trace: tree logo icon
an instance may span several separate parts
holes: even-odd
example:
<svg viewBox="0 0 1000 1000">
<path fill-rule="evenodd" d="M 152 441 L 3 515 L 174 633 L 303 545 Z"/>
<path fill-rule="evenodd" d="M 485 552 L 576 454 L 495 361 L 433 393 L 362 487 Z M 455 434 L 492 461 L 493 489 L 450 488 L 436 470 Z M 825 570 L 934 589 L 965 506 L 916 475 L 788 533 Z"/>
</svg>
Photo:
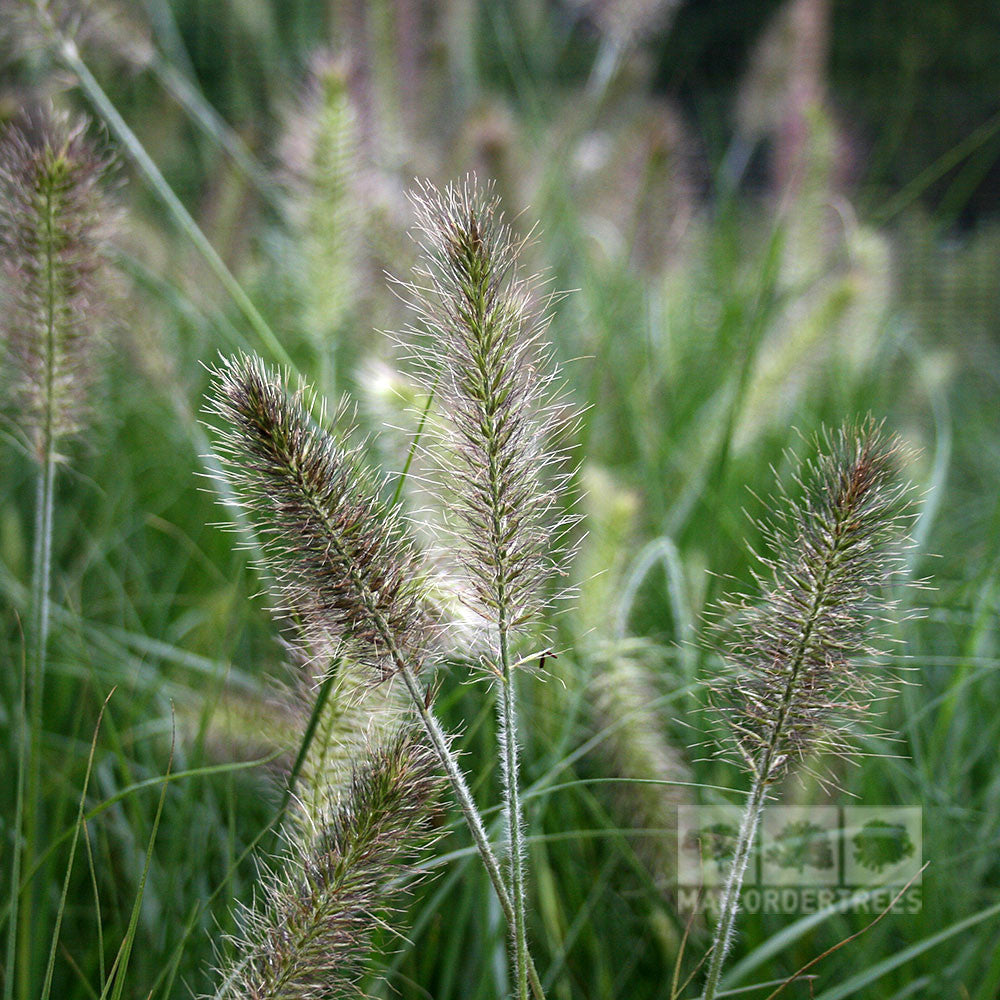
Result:
<svg viewBox="0 0 1000 1000">
<path fill-rule="evenodd" d="M 796 870 L 801 876 L 807 867 L 827 871 L 833 869 L 835 860 L 827 829 L 807 820 L 789 822 L 774 838 L 774 844 L 766 850 L 765 858 L 767 862 L 785 870 Z"/>
<path fill-rule="evenodd" d="M 852 839 L 855 862 L 879 876 L 885 868 L 897 865 L 914 854 L 915 846 L 905 825 L 880 819 L 873 819 L 868 821 Z"/>
</svg>

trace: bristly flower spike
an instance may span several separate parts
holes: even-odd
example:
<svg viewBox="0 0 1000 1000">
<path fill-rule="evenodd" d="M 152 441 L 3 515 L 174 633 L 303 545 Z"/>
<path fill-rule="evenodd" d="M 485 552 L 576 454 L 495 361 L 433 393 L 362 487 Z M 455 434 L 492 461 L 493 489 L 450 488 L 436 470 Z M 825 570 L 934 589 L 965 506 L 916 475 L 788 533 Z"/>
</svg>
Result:
<svg viewBox="0 0 1000 1000">
<path fill-rule="evenodd" d="M 336 646 L 340 654 L 368 667 L 374 680 L 400 676 L 438 759 L 451 784 L 508 922 L 514 923 L 514 908 L 496 857 L 449 738 L 433 713 L 417 672 L 437 646 L 437 625 L 426 610 L 422 569 L 417 552 L 405 532 L 399 507 L 380 500 L 380 485 L 369 472 L 358 448 L 324 426 L 323 412 L 303 385 L 290 390 L 285 376 L 250 355 L 219 362 L 207 412 L 222 417 L 226 425 L 218 450 L 223 472 L 259 530 L 265 573 L 276 582 L 278 598 L 296 625 L 303 648 L 321 650 Z M 528 974 L 535 998 L 543 997 L 537 974 L 529 962 Z"/>
<path fill-rule="evenodd" d="M 223 417 L 226 425 L 218 451 L 227 478 L 258 527 L 267 565 L 262 568 L 275 579 L 281 609 L 297 622 L 306 646 L 322 648 L 341 641 L 343 654 L 371 667 L 377 680 L 395 673 L 400 652 L 419 667 L 433 638 L 434 628 L 422 601 L 420 560 L 403 527 L 399 511 L 380 499 L 381 488 L 361 458 L 361 445 L 350 444 L 351 428 L 327 431 L 323 411 L 303 384 L 292 390 L 285 375 L 269 368 L 258 357 L 245 355 L 219 362 L 207 412 Z M 343 408 L 331 419 L 334 426 L 346 423 Z"/>
<path fill-rule="evenodd" d="M 524 276 L 517 270 L 527 242 L 514 236 L 490 187 L 483 188 L 471 177 L 440 192 L 425 182 L 411 198 L 417 217 L 416 239 L 422 254 L 412 282 L 402 286 L 402 294 L 419 315 L 405 345 L 426 390 L 435 394 L 451 430 L 438 452 L 443 463 L 442 488 L 464 567 L 474 589 L 475 607 L 488 623 L 518 634 L 537 627 L 568 555 L 566 543 L 572 524 L 569 483 L 572 476 L 559 445 L 571 431 L 577 415 L 560 398 L 557 366 L 543 337 L 549 321 L 547 306 L 552 297 L 541 293 L 539 279 Z"/>
<path fill-rule="evenodd" d="M 259 904 L 246 910 L 234 960 L 223 970 L 223 985 L 217 996 L 243 1000 L 300 1000 L 313 997 L 360 997 L 372 928 L 399 897 L 405 876 L 413 884 L 412 860 L 436 839 L 435 813 L 441 782 L 436 776 L 436 757 L 411 727 L 372 751 L 355 769 L 348 787 L 319 817 L 311 836 L 296 828 L 283 866 L 268 877 Z"/>
<path fill-rule="evenodd" d="M 727 607 L 734 635 L 727 643 L 727 655 L 736 672 L 734 680 L 722 679 L 716 686 L 738 758 L 753 777 L 772 784 L 806 756 L 818 752 L 850 753 L 850 732 L 871 710 L 873 704 L 895 686 L 896 677 L 883 671 L 858 671 L 858 660 L 876 656 L 882 625 L 893 605 L 885 589 L 905 568 L 908 529 L 912 514 L 909 486 L 898 475 L 906 455 L 903 444 L 870 418 L 859 425 L 824 434 L 817 459 L 802 466 L 795 480 L 803 495 L 799 501 L 780 496 L 763 534 L 771 554 L 758 559 L 762 568 L 756 574 L 763 595 L 760 601 L 749 600 Z"/>
<path fill-rule="evenodd" d="M 773 554 L 761 560 L 764 570 L 757 575 L 764 595 L 759 603 L 747 601 L 731 609 L 737 637 L 726 644 L 735 675 L 714 685 L 732 747 L 753 779 L 730 869 L 723 888 L 707 973 L 704 1000 L 714 1000 L 733 932 L 740 891 L 760 817 L 769 789 L 806 755 L 822 751 L 847 754 L 852 726 L 870 714 L 873 700 L 894 686 L 892 674 L 863 674 L 857 661 L 875 654 L 892 606 L 886 589 L 905 569 L 905 552 L 912 515 L 909 486 L 899 476 L 906 452 L 898 438 L 885 434 L 882 425 L 871 419 L 823 436 L 818 458 L 802 466 L 796 480 L 804 492 L 800 500 L 781 499 L 765 533 Z"/>
<path fill-rule="evenodd" d="M 0 141 L 0 255 L 3 272 L 3 328 L 10 368 L 9 379 L 19 420 L 41 465 L 59 440 L 79 430 L 85 419 L 104 303 L 105 261 L 102 254 L 113 215 L 103 191 L 111 161 L 86 138 L 86 123 L 50 111 L 10 125 Z"/>
<path fill-rule="evenodd" d="M 574 417 L 557 397 L 554 359 L 542 339 L 548 320 L 544 300 L 539 304 L 538 280 L 520 276 L 519 267 L 524 245 L 504 222 L 496 198 L 471 177 L 440 192 L 425 183 L 413 197 L 422 259 L 404 293 L 420 316 L 418 326 L 410 331 L 418 345 L 411 355 L 427 391 L 438 398 L 447 431 L 441 444 L 443 509 L 474 597 L 474 605 L 486 624 L 492 651 L 490 666 L 499 680 L 498 725 L 509 847 L 509 879 L 514 910 L 513 944 L 517 998 L 525 1000 L 529 987 L 523 835 L 519 790 L 516 692 L 511 645 L 518 636 L 538 628 L 552 599 L 551 582 L 560 574 L 571 517 L 563 513 L 572 506 L 564 500 L 571 474 L 556 443 Z"/>
</svg>

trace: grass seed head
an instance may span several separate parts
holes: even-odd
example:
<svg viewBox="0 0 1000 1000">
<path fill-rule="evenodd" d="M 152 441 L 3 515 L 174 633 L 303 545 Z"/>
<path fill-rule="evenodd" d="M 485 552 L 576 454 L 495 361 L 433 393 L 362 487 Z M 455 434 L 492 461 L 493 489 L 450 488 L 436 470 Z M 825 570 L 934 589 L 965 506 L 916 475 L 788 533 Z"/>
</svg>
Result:
<svg viewBox="0 0 1000 1000">
<path fill-rule="evenodd" d="M 111 161 L 87 139 L 85 120 L 74 121 L 52 110 L 25 117 L 7 127 L 0 139 L 0 262 L 2 269 L 3 334 L 9 366 L 7 380 L 20 425 L 38 456 L 84 426 L 88 413 L 88 391 L 94 376 L 100 326 L 106 317 L 109 286 L 104 252 L 114 217 L 103 189 Z"/>
<path fill-rule="evenodd" d="M 435 628 L 424 604 L 420 559 L 405 530 L 399 512 L 381 499 L 381 487 L 362 458 L 362 446 L 348 444 L 352 429 L 326 430 L 323 412 L 304 385 L 290 390 L 286 376 L 269 368 L 257 357 L 244 355 L 219 363 L 207 410 L 223 418 L 226 428 L 217 451 L 226 475 L 260 532 L 266 571 L 274 579 L 281 608 L 295 623 L 305 646 L 322 650 L 340 642 L 342 655 L 366 664 L 381 678 L 394 673 L 396 650 L 418 666 L 434 640 Z M 346 423 L 343 409 L 334 416 L 333 426 Z"/>
<path fill-rule="evenodd" d="M 548 324 L 547 297 L 540 293 L 538 279 L 522 277 L 519 268 L 525 245 L 504 221 L 495 197 L 471 178 L 440 191 L 424 183 L 414 196 L 421 261 L 404 293 L 419 318 L 408 345 L 420 379 L 439 402 L 448 429 L 435 450 L 443 465 L 441 505 L 471 587 L 473 604 L 487 624 L 518 632 L 535 626 L 552 596 L 551 583 L 562 574 L 573 517 L 569 498 L 571 474 L 560 446 L 577 418 L 559 397 L 558 372 L 543 337 Z"/>
<path fill-rule="evenodd" d="M 222 972 L 224 984 L 221 997 L 260 1000 L 297 1000 L 314 997 L 360 997 L 372 930 L 399 900 L 404 880 L 411 887 L 415 878 L 411 862 L 436 840 L 437 800 L 442 782 L 436 775 L 436 758 L 414 729 L 406 728 L 380 747 L 371 750 L 354 771 L 348 787 L 319 818 L 311 835 L 293 831 L 287 856 L 265 879 L 260 900 L 243 913 L 241 938 L 236 943 L 234 960 Z"/>
<path fill-rule="evenodd" d="M 714 685 L 739 760 L 755 775 L 769 782 L 781 777 L 794 762 L 817 750 L 848 753 L 852 729 L 895 684 L 896 676 L 883 668 L 867 670 L 858 662 L 878 655 L 894 603 L 887 590 L 905 568 L 904 556 L 912 514 L 909 486 L 899 476 L 906 452 L 899 439 L 884 432 L 882 425 L 870 419 L 822 436 L 818 458 L 801 465 L 796 480 L 803 493 L 798 500 L 781 495 L 774 504 L 770 523 L 763 527 L 771 555 L 760 558 L 761 601 L 746 601 L 724 608 L 732 633 L 727 642 L 727 655 L 736 673 Z"/>
</svg>

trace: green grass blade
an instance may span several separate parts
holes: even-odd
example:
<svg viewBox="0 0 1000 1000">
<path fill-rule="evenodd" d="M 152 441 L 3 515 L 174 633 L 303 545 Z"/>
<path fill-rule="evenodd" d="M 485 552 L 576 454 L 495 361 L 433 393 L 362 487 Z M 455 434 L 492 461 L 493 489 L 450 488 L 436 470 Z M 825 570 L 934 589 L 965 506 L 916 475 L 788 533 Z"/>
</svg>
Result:
<svg viewBox="0 0 1000 1000">
<path fill-rule="evenodd" d="M 120 1000 L 124 989 L 126 976 L 139 918 L 146 883 L 152 859 L 153 849 L 163 811 L 174 755 L 174 743 L 172 739 L 166 774 L 161 778 L 162 788 L 146 852 L 144 866 L 125 937 L 116 959 L 111 979 L 102 992 L 100 1000 L 104 999 L 112 982 L 114 987 L 110 1000 Z"/>
<path fill-rule="evenodd" d="M 94 899 L 95 924 L 97 941 L 97 952 L 100 986 L 103 991 L 106 981 L 104 933 L 103 929 L 102 912 L 96 869 L 88 826 L 83 822 L 84 841 L 87 853 L 88 867 Z"/>
<path fill-rule="evenodd" d="M 402 470 L 399 475 L 397 483 L 392 500 L 392 506 L 395 507 L 400 501 L 407 477 L 424 429 L 427 418 L 435 396 L 436 382 L 428 396 L 421 415 L 417 429 Z"/>
<path fill-rule="evenodd" d="M 270 327 L 208 239 L 168 183 L 139 140 L 126 123 L 85 63 L 72 40 L 60 38 L 58 54 L 67 68 L 77 79 L 81 88 L 109 129 L 123 145 L 177 224 L 205 260 L 214 275 L 232 299 L 272 358 L 294 370 L 294 364 Z"/>
<path fill-rule="evenodd" d="M 298 778 L 313 740 L 320 718 L 329 698 L 335 676 L 332 671 L 327 674 L 320 688 L 299 747 L 298 752 L 289 775 L 284 793 L 275 816 L 272 822 L 275 838 L 279 835 L 281 821 L 291 801 Z"/>
<path fill-rule="evenodd" d="M 92 771 L 97 742 L 104 713 L 115 689 L 111 690 L 105 699 L 100 710 L 92 738 L 84 780 L 80 798 L 76 822 L 74 826 L 69 858 L 67 864 L 59 905 L 57 909 L 50 950 L 41 996 L 42 1000 L 48 1000 L 51 989 L 52 980 L 63 915 L 65 910 L 68 892 L 80 830 L 84 822 L 84 809 Z"/>
<path fill-rule="evenodd" d="M 883 976 L 941 943 L 994 916 L 1000 915 L 1000 903 L 996 903 L 963 920 L 957 922 L 945 929 L 891 955 L 885 959 L 851 977 L 844 982 L 819 995 L 815 1000 L 838 1000 L 857 995 L 859 991 L 875 982 Z"/>
<path fill-rule="evenodd" d="M 281 755 L 282 751 L 278 750 L 268 756 L 250 761 L 229 764 L 209 765 L 143 780 L 134 783 L 119 791 L 92 808 L 82 817 L 85 823 L 95 818 L 117 803 L 137 792 L 152 787 L 178 781 L 185 778 L 227 773 L 259 767 L 269 763 Z M 21 892 L 28 885 L 38 870 L 48 859 L 60 845 L 74 835 L 75 826 L 67 829 L 52 842 L 21 881 Z M 7 904 L 0 912 L 0 925 L 11 916 L 13 909 L 13 902 L 9 900 Z"/>
</svg>

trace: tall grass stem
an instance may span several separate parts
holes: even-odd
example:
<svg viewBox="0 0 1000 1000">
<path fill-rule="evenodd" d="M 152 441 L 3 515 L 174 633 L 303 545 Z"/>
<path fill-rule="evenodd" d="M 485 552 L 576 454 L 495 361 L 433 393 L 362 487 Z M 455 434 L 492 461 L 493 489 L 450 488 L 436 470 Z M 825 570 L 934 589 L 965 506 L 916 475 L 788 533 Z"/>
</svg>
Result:
<svg viewBox="0 0 1000 1000">
<path fill-rule="evenodd" d="M 524 849 L 519 788 L 519 770 L 516 713 L 516 698 L 513 673 L 511 668 L 506 624 L 501 622 L 499 646 L 502 680 L 499 702 L 500 710 L 500 735 L 503 751 L 503 780 L 510 855 L 509 862 L 514 921 L 513 926 L 518 997 L 527 1000 L 527 960 L 528 956 L 524 878 Z"/>
<path fill-rule="evenodd" d="M 408 664 L 399 658 L 397 666 L 420 717 L 425 730 L 454 791 L 467 825 L 472 835 L 509 927 L 515 928 L 517 923 L 516 909 L 502 875 L 500 865 L 491 845 L 480 813 L 475 804 L 461 768 L 437 717 L 427 704 L 419 682 Z M 526 976 L 535 1000 L 544 1000 L 544 992 L 530 955 L 525 953 Z"/>
<path fill-rule="evenodd" d="M 723 964 L 731 943 L 740 894 L 766 795 L 766 785 L 762 779 L 757 779 L 754 783 L 750 798 L 743 814 L 733 857 L 720 899 L 720 912 L 711 947 L 703 1000 L 712 1000 L 716 997 Z"/>
</svg>

